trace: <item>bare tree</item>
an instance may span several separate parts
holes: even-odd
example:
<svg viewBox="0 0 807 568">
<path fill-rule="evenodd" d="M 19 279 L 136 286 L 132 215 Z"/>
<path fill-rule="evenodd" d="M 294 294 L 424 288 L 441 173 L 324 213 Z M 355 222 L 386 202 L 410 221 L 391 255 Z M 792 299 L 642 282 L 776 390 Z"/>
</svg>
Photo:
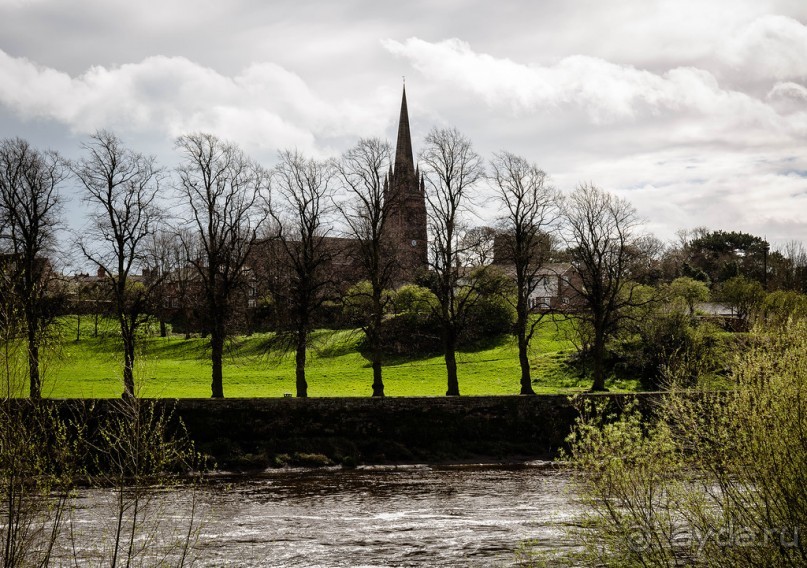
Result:
<svg viewBox="0 0 807 568">
<path fill-rule="evenodd" d="M 640 222 L 635 209 L 630 203 L 590 184 L 581 184 L 569 197 L 565 204 L 564 213 L 567 233 L 566 237 L 573 263 L 580 277 L 580 281 L 570 280 L 570 285 L 581 299 L 586 308 L 580 317 L 590 325 L 593 337 L 591 346 L 594 368 L 593 391 L 605 391 L 605 348 L 607 340 L 615 334 L 624 309 L 640 302 L 634 295 L 635 283 L 631 280 L 636 277 L 641 255 L 637 230 Z"/>
<path fill-rule="evenodd" d="M 223 398 L 222 362 L 224 345 L 233 311 L 236 292 L 242 289 L 245 281 L 245 266 L 265 217 L 262 199 L 268 199 L 268 173 L 248 157 L 236 146 L 209 134 L 197 133 L 179 137 L 176 145 L 182 155 L 182 162 L 178 169 L 179 182 L 178 189 L 188 212 L 187 230 L 183 242 L 188 261 L 196 270 L 204 299 L 206 323 L 210 332 L 212 371 L 212 398 Z"/>
<path fill-rule="evenodd" d="M 425 138 L 425 147 L 419 158 L 424 165 L 427 192 L 428 218 L 431 235 L 429 263 L 434 275 L 433 291 L 438 298 L 444 356 L 447 372 L 447 396 L 459 396 L 456 356 L 456 349 L 459 332 L 466 312 L 477 296 L 471 282 L 467 279 L 460 261 L 468 244 L 467 239 L 463 239 L 465 228 L 462 217 L 470 203 L 470 191 L 483 174 L 482 159 L 474 152 L 470 141 L 455 129 L 433 129 Z"/>
<path fill-rule="evenodd" d="M 796 240 L 790 240 L 780 247 L 779 254 L 783 257 L 785 266 L 783 277 L 783 288 L 798 291 L 802 293 L 807 293 L 807 250 L 801 242 Z"/>
<path fill-rule="evenodd" d="M 487 226 L 475 226 L 464 231 L 460 245 L 460 248 L 462 253 L 460 261 L 462 265 L 480 267 L 489 265 L 493 263 L 495 259 L 495 249 L 497 230 L 495 227 Z"/>
<path fill-rule="evenodd" d="M 93 209 L 91 225 L 79 240 L 79 246 L 85 257 L 99 268 L 110 291 L 114 310 L 119 323 L 124 350 L 124 397 L 135 397 L 134 371 L 137 331 L 148 320 L 150 302 L 160 279 L 135 279 L 136 270 L 149 269 L 147 244 L 163 215 L 156 203 L 163 175 L 153 156 L 146 156 L 127 148 L 117 136 L 107 131 L 97 131 L 83 147 L 86 156 L 71 166 L 74 174 L 86 190 L 84 199 Z"/>
<path fill-rule="evenodd" d="M 396 266 L 388 231 L 392 201 L 385 190 L 390 188 L 386 173 L 390 167 L 392 150 L 389 143 L 378 139 L 361 139 L 358 144 L 343 154 L 336 167 L 339 178 L 348 196 L 348 202 L 336 205 L 348 225 L 348 234 L 357 244 L 356 256 L 362 271 L 362 275 L 369 283 L 369 297 L 360 300 L 368 300 L 370 309 L 363 319 L 363 328 L 370 348 L 373 373 L 372 396 L 384 396 L 384 386 L 382 376 L 382 321 L 391 297 L 384 291 L 391 287 Z"/>
<path fill-rule="evenodd" d="M 26 334 L 30 398 L 41 398 L 40 349 L 43 331 L 53 314 L 48 308 L 47 296 L 53 271 L 45 255 L 51 251 L 59 220 L 61 202 L 57 188 L 66 176 L 66 170 L 58 154 L 40 152 L 20 138 L 0 140 L 0 247 L 0 251 L 8 255 L 2 262 L 6 292 L 12 295 L 19 304 Z"/>
<path fill-rule="evenodd" d="M 180 420 L 178 427 L 174 410 L 157 400 L 131 399 L 111 401 L 97 420 L 97 434 L 88 453 L 93 457 L 91 481 L 102 487 L 110 509 L 104 533 L 106 562 L 112 568 L 120 566 L 181 566 L 194 563 L 191 551 L 199 521 L 195 490 L 199 477 L 189 477 L 184 473 L 204 465 Z M 170 504 L 181 509 L 168 511 L 163 498 L 168 490 L 189 490 L 190 504 Z"/>
<path fill-rule="evenodd" d="M 274 222 L 274 232 L 270 241 L 278 256 L 278 264 L 285 272 L 271 279 L 272 292 L 285 306 L 294 331 L 296 396 L 307 397 L 307 383 L 305 373 L 306 353 L 313 314 L 328 297 L 327 291 L 333 280 L 333 275 L 326 273 L 325 268 L 336 251 L 334 241 L 328 239 L 328 221 L 331 213 L 334 172 L 331 164 L 308 159 L 296 151 L 282 151 L 279 156 L 280 160 L 274 171 L 274 187 L 282 201 L 274 202 L 271 212 Z"/>
<path fill-rule="evenodd" d="M 535 394 L 531 384 L 529 346 L 541 318 L 535 318 L 530 322 L 531 307 L 529 298 L 541 283 L 540 273 L 548 260 L 550 249 L 549 233 L 555 230 L 560 214 L 560 200 L 558 192 L 547 183 L 546 174 L 535 165 L 520 157 L 507 152 L 496 154 L 491 164 L 490 178 L 496 189 L 505 214 L 499 219 L 502 232 L 499 246 L 506 262 L 511 263 L 515 272 L 515 300 L 516 318 L 515 333 L 518 343 L 519 360 L 521 371 L 520 394 Z"/>
<path fill-rule="evenodd" d="M 183 249 L 177 233 L 166 227 L 154 232 L 148 240 L 147 249 L 149 269 L 146 280 L 155 282 L 153 310 L 159 324 L 160 336 L 167 337 L 167 329 L 166 320 L 169 316 L 171 295 L 172 290 L 175 285 L 175 275 L 185 254 L 176 254 Z"/>
<path fill-rule="evenodd" d="M 198 282 L 196 269 L 189 259 L 201 258 L 201 250 L 198 245 L 199 239 L 195 237 L 195 233 L 186 227 L 172 233 L 167 246 L 167 261 L 171 272 L 166 276 L 165 289 L 165 299 L 170 305 L 170 312 L 179 316 L 179 320 L 184 330 L 184 339 L 190 339 L 192 327 L 198 323 L 198 318 L 193 315 L 200 304 L 196 292 L 194 284 Z"/>
</svg>

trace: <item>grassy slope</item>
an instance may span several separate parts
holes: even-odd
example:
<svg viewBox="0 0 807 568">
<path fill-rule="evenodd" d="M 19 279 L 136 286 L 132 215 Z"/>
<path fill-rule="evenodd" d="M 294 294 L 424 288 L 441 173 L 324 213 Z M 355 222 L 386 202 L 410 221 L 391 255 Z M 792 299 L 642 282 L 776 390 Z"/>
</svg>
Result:
<svg viewBox="0 0 807 568">
<path fill-rule="evenodd" d="M 53 397 L 118 397 L 121 392 L 121 358 L 113 323 L 105 322 L 100 337 L 92 338 L 89 320 L 82 323 L 82 340 L 74 341 L 75 318 L 65 323 L 63 336 L 68 338 L 61 342 L 46 372 L 43 395 Z M 207 340 L 196 338 L 185 340 L 180 336 L 161 338 L 152 336 L 145 339 L 136 374 L 140 396 L 153 397 L 210 397 L 210 370 Z M 294 392 L 294 357 L 269 350 L 270 334 L 256 334 L 248 337 L 238 337 L 230 343 L 224 365 L 224 391 L 226 397 L 275 397 Z M 317 331 L 306 368 L 310 396 L 369 396 L 371 392 L 372 372 L 368 362 L 355 350 L 362 333 L 354 331 Z M 515 342 L 512 338 L 501 338 L 475 350 L 458 353 L 460 390 L 463 395 L 498 395 L 518 393 L 520 375 Z M 573 347 L 565 337 L 566 325 L 545 322 L 534 340 L 532 354 L 534 387 L 537 392 L 578 392 L 590 386 L 590 379 L 580 377 L 563 362 Z M 445 370 L 442 356 L 392 360 L 384 368 L 385 393 L 390 396 L 439 396 L 445 393 Z M 634 390 L 637 384 L 629 382 L 608 385 L 612 388 Z"/>
</svg>

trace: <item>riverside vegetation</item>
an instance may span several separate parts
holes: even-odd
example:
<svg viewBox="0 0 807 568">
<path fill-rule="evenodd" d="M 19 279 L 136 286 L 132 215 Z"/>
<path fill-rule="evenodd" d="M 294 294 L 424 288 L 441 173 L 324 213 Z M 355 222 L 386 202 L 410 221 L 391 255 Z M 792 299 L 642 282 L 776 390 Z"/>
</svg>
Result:
<svg viewBox="0 0 807 568">
<path fill-rule="evenodd" d="M 807 374 L 807 321 L 789 321 L 758 328 L 749 336 L 750 349 L 738 355 L 730 377 L 732 389 L 722 393 L 692 393 L 673 387 L 649 420 L 633 405 L 616 414 L 605 406 L 584 405 L 564 461 L 574 470 L 574 487 L 589 510 L 579 527 L 571 529 L 582 548 L 577 553 L 565 556 L 533 554 L 527 545 L 524 551 L 526 565 L 545 566 L 586 565 L 632 567 L 706 566 L 711 567 L 794 567 L 807 565 Z"/>
<path fill-rule="evenodd" d="M 193 548 L 200 521 L 194 490 L 202 479 L 188 473 L 203 471 L 203 464 L 183 430 L 170 413 L 153 402 L 131 398 L 112 401 L 101 410 L 91 401 L 78 401 L 69 405 L 19 399 L 0 405 L 0 545 L 2 566 L 6 568 L 55 565 L 154 566 L 183 566 L 193 563 Z M 96 523 L 85 523 L 77 515 L 82 489 L 100 488 L 96 497 L 110 514 Z M 161 495 L 171 491 L 182 491 L 182 500 L 169 504 Z"/>
</svg>

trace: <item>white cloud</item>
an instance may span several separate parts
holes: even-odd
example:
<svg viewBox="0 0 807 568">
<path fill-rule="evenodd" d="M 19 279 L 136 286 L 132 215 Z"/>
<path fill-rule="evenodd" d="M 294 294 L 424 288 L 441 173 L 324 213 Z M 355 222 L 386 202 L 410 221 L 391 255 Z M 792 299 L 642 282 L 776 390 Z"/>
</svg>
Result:
<svg viewBox="0 0 807 568">
<path fill-rule="evenodd" d="M 807 176 L 807 2 L 794 0 L 685 0 L 657 3 L 632 0 L 566 2 L 558 0 L 501 5 L 479 0 L 435 4 L 423 2 L 396 8 L 369 2 L 303 4 L 289 0 L 267 3 L 243 0 L 225 5 L 210 0 L 119 4 L 93 0 L 67 4 L 56 0 L 0 0 L 0 105 L 0 125 L 11 135 L 31 136 L 65 153 L 78 153 L 75 136 L 104 126 L 173 163 L 170 140 L 184 131 L 206 130 L 231 139 L 269 165 L 277 148 L 294 146 L 317 156 L 332 155 L 364 136 L 393 135 L 400 94 L 400 75 L 406 75 L 415 151 L 420 149 L 422 136 L 433 125 L 455 125 L 472 139 L 483 156 L 504 148 L 538 162 L 564 191 L 586 180 L 629 197 L 661 237 L 671 237 L 676 228 L 703 225 L 807 241 Z"/>
<path fill-rule="evenodd" d="M 770 14 L 755 19 L 744 26 L 721 49 L 720 56 L 746 78 L 783 80 L 794 79 L 807 79 L 807 26 L 792 18 L 781 15 Z"/>
<path fill-rule="evenodd" d="M 789 234 L 807 234 L 807 222 L 802 212 L 807 209 L 807 177 L 792 172 L 807 169 L 807 157 L 798 153 L 807 139 L 807 89 L 797 82 L 779 82 L 765 96 L 723 85 L 716 74 L 690 65 L 653 72 L 584 55 L 569 55 L 542 66 L 475 52 L 468 43 L 455 39 L 431 43 L 414 37 L 405 41 L 384 41 L 385 49 L 410 62 L 428 84 L 451 93 L 451 101 L 464 101 L 466 112 L 481 103 L 488 106 L 487 119 L 477 116 L 467 126 L 482 132 L 491 132 L 531 150 L 542 164 L 553 162 L 556 169 L 549 172 L 561 188 L 569 190 L 582 181 L 591 181 L 630 199 L 648 220 L 650 228 L 663 238 L 671 238 L 676 228 L 698 226 L 742 230 L 782 239 Z M 502 111 L 515 116 L 503 121 Z"/>
<path fill-rule="evenodd" d="M 433 43 L 416 38 L 411 38 L 403 42 L 388 40 L 383 43 L 390 52 L 408 59 L 428 80 L 451 84 L 475 94 L 492 106 L 507 106 L 519 113 L 539 111 L 561 107 L 572 107 L 583 110 L 594 124 L 601 124 L 627 120 L 636 121 L 649 116 L 672 115 L 687 112 L 710 118 L 742 116 L 747 123 L 757 121 L 766 128 L 785 126 L 777 123 L 776 113 L 763 102 L 741 92 L 722 89 L 713 75 L 707 71 L 690 67 L 674 68 L 661 75 L 629 66 L 616 64 L 594 57 L 579 55 L 565 57 L 553 65 L 541 66 L 516 63 L 509 59 L 498 59 L 486 54 L 474 52 L 467 43 L 454 39 Z"/>
<path fill-rule="evenodd" d="M 273 63 L 252 64 L 234 76 L 227 76 L 182 57 L 152 56 L 140 62 L 110 68 L 95 66 L 76 77 L 11 56 L 0 50 L 0 104 L 9 107 L 22 116 L 52 119 L 67 125 L 76 132 L 85 133 L 101 128 L 134 132 L 155 131 L 172 138 L 190 131 L 205 130 L 237 141 L 246 147 L 270 150 L 291 146 L 319 155 L 329 152 L 327 138 L 379 134 L 391 119 L 387 97 L 377 97 L 360 105 L 350 102 L 330 102 L 313 93 L 300 77 Z"/>
<path fill-rule="evenodd" d="M 789 99 L 794 100 L 807 101 L 807 87 L 793 82 L 779 82 L 781 83 L 776 83 L 767 96 L 770 99 Z"/>
<path fill-rule="evenodd" d="M 766 95 L 766 100 L 781 114 L 790 114 L 794 116 L 797 122 L 801 123 L 803 134 L 807 134 L 807 122 L 805 119 L 805 108 L 807 108 L 807 87 L 796 82 L 779 82 L 774 85 Z M 794 128 L 798 128 L 798 124 L 793 124 Z"/>
</svg>

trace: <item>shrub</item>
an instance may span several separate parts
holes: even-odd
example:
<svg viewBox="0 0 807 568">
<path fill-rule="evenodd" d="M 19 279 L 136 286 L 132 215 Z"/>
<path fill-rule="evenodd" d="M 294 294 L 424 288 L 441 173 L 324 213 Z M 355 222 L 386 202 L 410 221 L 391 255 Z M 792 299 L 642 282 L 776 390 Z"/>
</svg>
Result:
<svg viewBox="0 0 807 568">
<path fill-rule="evenodd" d="M 644 389 L 653 390 L 668 387 L 674 382 L 681 386 L 694 387 L 699 380 L 715 374 L 725 368 L 726 353 L 720 330 L 709 322 L 698 322 L 679 312 L 667 312 L 653 315 L 637 322 L 634 328 L 639 330 L 627 338 L 611 344 L 610 349 L 615 361 L 614 365 L 622 374 L 639 378 Z"/>
<path fill-rule="evenodd" d="M 515 311 L 510 302 L 498 295 L 480 296 L 473 305 L 469 307 L 463 329 L 460 336 L 460 344 L 467 344 L 482 339 L 494 337 L 511 332 L 515 316 Z"/>
<path fill-rule="evenodd" d="M 601 407 L 585 406 L 570 440 L 571 448 L 566 460 L 573 468 L 574 485 L 589 510 L 576 536 L 584 547 L 579 556 L 568 561 L 606 566 L 670 566 L 689 565 L 740 568 L 748 566 L 803 566 L 807 553 L 807 541 L 802 537 L 807 523 L 807 446 L 803 437 L 807 429 L 807 322 L 790 323 L 785 331 L 755 330 L 756 341 L 740 358 L 732 374 L 735 390 L 719 394 L 673 392 L 663 400 L 655 418 L 645 418 L 632 406 L 616 418 Z"/>
<path fill-rule="evenodd" d="M 612 364 L 624 374 L 639 378 L 644 389 L 666 388 L 674 380 L 683 386 L 694 386 L 700 378 L 714 374 L 725 367 L 723 342 L 718 328 L 707 322 L 702 322 L 694 317 L 694 303 L 707 296 L 704 284 L 688 278 L 679 278 L 670 285 L 655 289 L 648 287 L 637 289 L 641 302 L 625 314 L 622 333 L 609 346 Z"/>
<path fill-rule="evenodd" d="M 402 286 L 395 291 L 393 301 L 395 314 L 408 314 L 428 317 L 439 305 L 438 299 L 428 288 L 413 284 L 407 284 Z"/>
<path fill-rule="evenodd" d="M 800 320 L 807 319 L 807 296 L 794 291 L 777 291 L 767 295 L 762 305 L 762 315 L 766 323 L 773 326 L 785 326 L 790 320 Z"/>
<path fill-rule="evenodd" d="M 742 276 L 735 276 L 722 283 L 718 291 L 718 298 L 730 306 L 739 319 L 745 323 L 748 324 L 761 306 L 765 298 L 765 291 L 760 283 Z"/>
<path fill-rule="evenodd" d="M 385 353 L 406 356 L 438 352 L 440 348 L 440 333 L 437 321 L 431 314 L 427 315 L 408 313 L 403 313 L 391 317 L 385 320 L 382 325 L 383 349 Z"/>
</svg>

